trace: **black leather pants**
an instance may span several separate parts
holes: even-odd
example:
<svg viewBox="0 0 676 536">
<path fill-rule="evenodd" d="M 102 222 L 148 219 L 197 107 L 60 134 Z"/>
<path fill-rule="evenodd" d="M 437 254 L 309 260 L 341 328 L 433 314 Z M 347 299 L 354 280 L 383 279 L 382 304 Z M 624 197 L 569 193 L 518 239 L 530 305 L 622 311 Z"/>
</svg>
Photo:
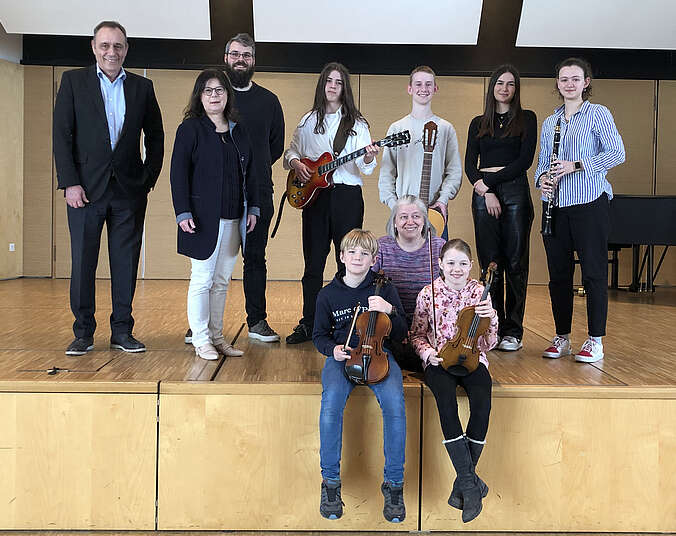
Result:
<svg viewBox="0 0 676 536">
<path fill-rule="evenodd" d="M 497 185 L 493 190 L 500 202 L 502 211 L 500 217 L 496 219 L 487 212 L 484 197 L 473 194 L 472 207 L 478 260 L 483 271 L 491 261 L 495 261 L 498 266 L 490 293 L 493 306 L 497 312 L 499 320 L 499 336 L 512 336 L 522 340 L 523 334 L 523 322 L 529 266 L 529 247 L 530 233 L 534 212 L 526 175 L 512 181 Z"/>
</svg>

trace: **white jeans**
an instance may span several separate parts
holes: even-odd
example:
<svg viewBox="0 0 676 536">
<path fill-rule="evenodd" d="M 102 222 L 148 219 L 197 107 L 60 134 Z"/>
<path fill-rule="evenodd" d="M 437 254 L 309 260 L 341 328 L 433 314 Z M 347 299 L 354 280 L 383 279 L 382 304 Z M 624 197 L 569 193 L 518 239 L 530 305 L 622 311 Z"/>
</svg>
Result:
<svg viewBox="0 0 676 536">
<path fill-rule="evenodd" d="M 224 342 L 222 331 L 224 310 L 230 278 L 236 262 L 241 241 L 239 229 L 239 219 L 233 220 L 221 219 L 216 247 L 211 256 L 205 260 L 191 259 L 191 277 L 188 291 L 187 304 L 187 312 L 189 324 L 192 331 L 192 342 L 195 347 L 200 347 L 208 343 L 217 344 Z"/>
</svg>

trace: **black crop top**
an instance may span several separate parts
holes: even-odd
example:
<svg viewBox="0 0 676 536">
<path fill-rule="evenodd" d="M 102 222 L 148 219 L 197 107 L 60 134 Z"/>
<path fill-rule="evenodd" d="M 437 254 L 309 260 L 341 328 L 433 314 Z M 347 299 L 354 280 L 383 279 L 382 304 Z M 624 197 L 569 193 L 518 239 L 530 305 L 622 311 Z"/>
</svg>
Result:
<svg viewBox="0 0 676 536">
<path fill-rule="evenodd" d="M 525 174 L 532 164 L 537 141 L 537 119 L 535 113 L 530 110 L 523 110 L 524 130 L 521 136 L 500 137 L 508 125 L 499 128 L 499 121 L 495 121 L 495 133 L 493 137 L 487 135 L 477 138 L 480 123 L 482 116 L 476 116 L 469 125 L 467 147 L 465 157 L 465 171 L 469 180 L 473 184 L 481 178 L 490 189 L 500 183 L 512 180 Z M 495 172 L 480 172 L 479 168 L 496 167 L 505 166 L 502 170 Z"/>
</svg>

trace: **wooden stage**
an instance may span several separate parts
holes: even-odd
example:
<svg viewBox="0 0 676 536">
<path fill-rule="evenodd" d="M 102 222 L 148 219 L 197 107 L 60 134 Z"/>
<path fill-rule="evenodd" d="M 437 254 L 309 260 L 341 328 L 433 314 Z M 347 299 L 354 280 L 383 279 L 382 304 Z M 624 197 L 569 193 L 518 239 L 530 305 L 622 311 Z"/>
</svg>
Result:
<svg viewBox="0 0 676 536">
<path fill-rule="evenodd" d="M 225 318 L 227 334 L 246 355 L 212 363 L 195 358 L 192 347 L 184 344 L 186 281 L 139 280 L 136 296 L 134 333 L 149 349 L 142 355 L 108 350 L 110 302 L 109 281 L 98 280 L 98 325 L 94 351 L 76 359 L 63 354 L 72 337 L 67 280 L 21 279 L 0 282 L 0 364 L 0 413 L 3 432 L 0 441 L 0 530 L 250 530 L 588 532 L 676 532 L 676 336 L 676 289 L 659 289 L 652 295 L 611 291 L 605 361 L 594 364 L 577 364 L 570 358 L 546 360 L 539 356 L 554 331 L 546 286 L 529 286 L 523 350 L 512 353 L 491 352 L 488 359 L 495 386 L 488 443 L 477 470 L 491 488 L 480 517 L 464 526 L 457 511 L 446 504 L 452 481 L 452 468 L 443 448 L 436 406 L 429 390 L 412 374 L 404 378 L 407 409 L 406 521 L 396 526 L 382 518 L 382 421 L 377 403 L 367 388 L 357 388 L 346 409 L 342 475 L 345 516 L 339 521 L 326 521 L 319 514 L 319 443 L 318 420 L 323 360 L 310 343 L 294 346 L 258 343 L 247 338 L 241 282 L 232 282 Z M 268 293 L 269 323 L 283 336 L 292 331 L 301 307 L 299 282 L 269 282 Z M 585 298 L 577 298 L 572 341 L 577 349 L 586 336 Z M 461 400 L 463 415 L 467 414 L 466 399 Z"/>
</svg>

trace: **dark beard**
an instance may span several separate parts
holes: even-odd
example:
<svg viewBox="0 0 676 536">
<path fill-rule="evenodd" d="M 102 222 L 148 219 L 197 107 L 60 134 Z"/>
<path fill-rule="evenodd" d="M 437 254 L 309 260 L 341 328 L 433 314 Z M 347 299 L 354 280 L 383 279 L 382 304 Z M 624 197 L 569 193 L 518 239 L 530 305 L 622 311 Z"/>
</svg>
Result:
<svg viewBox="0 0 676 536">
<path fill-rule="evenodd" d="M 233 69 L 230 65 L 226 63 L 224 67 L 225 67 L 225 71 L 233 86 L 237 88 L 243 88 L 248 86 L 254 74 L 255 69 L 253 65 L 249 68 L 242 71 Z"/>
</svg>

